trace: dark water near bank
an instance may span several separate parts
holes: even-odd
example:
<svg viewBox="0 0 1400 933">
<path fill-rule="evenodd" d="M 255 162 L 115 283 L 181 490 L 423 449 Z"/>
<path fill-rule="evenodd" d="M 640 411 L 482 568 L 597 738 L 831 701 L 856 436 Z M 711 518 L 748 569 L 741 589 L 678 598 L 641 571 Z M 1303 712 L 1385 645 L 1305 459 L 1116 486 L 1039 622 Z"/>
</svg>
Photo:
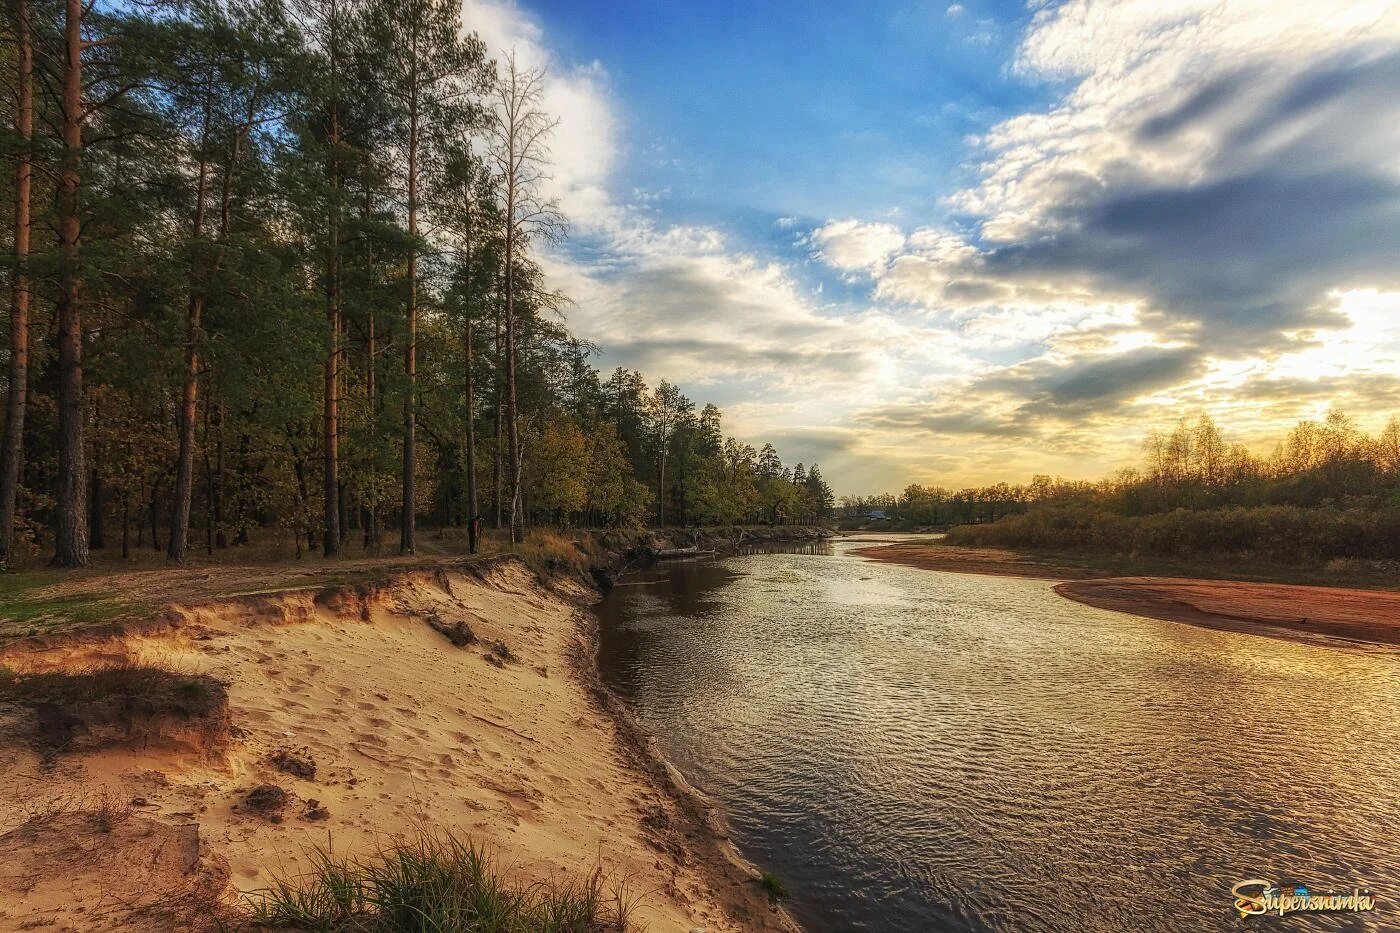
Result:
<svg viewBox="0 0 1400 933">
<path fill-rule="evenodd" d="M 1041 581 L 931 572 L 861 559 L 840 544 L 670 565 L 632 577 L 604 601 L 603 672 L 690 780 L 724 809 L 741 849 L 790 888 L 793 911 L 810 931 L 1061 930 L 1400 930 L 1400 655 L 1393 650 L 1331 649 L 1124 616 L 1063 600 Z M 1249 877 L 1310 884 L 1313 891 L 1369 886 L 1380 898 L 1375 913 L 1239 918 L 1230 908 L 1229 887 Z"/>
</svg>

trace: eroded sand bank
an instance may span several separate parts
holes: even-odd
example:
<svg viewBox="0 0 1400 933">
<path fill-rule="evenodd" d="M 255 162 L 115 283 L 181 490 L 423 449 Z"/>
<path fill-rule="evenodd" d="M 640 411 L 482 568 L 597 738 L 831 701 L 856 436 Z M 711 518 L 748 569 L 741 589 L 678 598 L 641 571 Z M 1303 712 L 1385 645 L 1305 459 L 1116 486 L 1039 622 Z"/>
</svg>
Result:
<svg viewBox="0 0 1400 933">
<path fill-rule="evenodd" d="M 4 663 L 18 670 L 65 669 L 95 662 L 140 662 L 214 677 L 228 684 L 233 738 L 221 749 L 126 748 L 60 755 L 48 762 L 19 741 L 0 746 L 0 896 L 0 929 L 40 920 L 84 930 L 161 925 L 142 903 L 230 882 L 227 898 L 304 872 L 315 847 L 362 853 L 419 827 L 451 827 L 492 846 L 517 877 L 529 880 L 602 872 L 626 885 L 640 903 L 635 919 L 653 931 L 785 929 L 787 918 L 770 910 L 750 876 L 727 859 L 726 845 L 707 828 L 703 805 L 674 791 L 627 726 L 612 716 L 595 680 L 592 616 L 582 611 L 583 588 L 544 589 L 518 561 L 503 559 L 477 569 L 400 574 L 387 585 L 317 594 L 311 591 L 247 598 L 175 610 L 176 624 L 146 633 L 11 653 Z M 249 789 L 275 783 L 291 796 L 275 823 L 243 803 Z M 70 812 L 105 806 L 129 809 L 118 832 L 99 838 Z M 281 750 L 315 763 L 315 777 L 297 777 L 272 764 Z M 476 641 L 457 647 L 436 628 L 468 624 Z"/>
</svg>

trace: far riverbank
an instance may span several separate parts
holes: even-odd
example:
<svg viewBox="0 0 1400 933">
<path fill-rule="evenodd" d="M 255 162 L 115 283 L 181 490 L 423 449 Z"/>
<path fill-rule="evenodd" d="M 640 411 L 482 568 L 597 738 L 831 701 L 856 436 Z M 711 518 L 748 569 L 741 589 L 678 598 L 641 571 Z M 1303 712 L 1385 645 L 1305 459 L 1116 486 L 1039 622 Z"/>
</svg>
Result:
<svg viewBox="0 0 1400 933">
<path fill-rule="evenodd" d="M 1333 639 L 1400 646 L 1400 591 L 1256 581 L 1210 579 L 1168 575 L 1126 575 L 1085 560 L 1034 555 L 1000 549 L 962 547 L 923 542 L 905 542 L 892 545 L 865 547 L 852 552 L 865 557 L 927 569 L 951 572 L 1028 577 L 1060 581 L 1053 589 L 1061 596 L 1099 608 L 1209 628 L 1255 634 L 1298 641 Z"/>
</svg>

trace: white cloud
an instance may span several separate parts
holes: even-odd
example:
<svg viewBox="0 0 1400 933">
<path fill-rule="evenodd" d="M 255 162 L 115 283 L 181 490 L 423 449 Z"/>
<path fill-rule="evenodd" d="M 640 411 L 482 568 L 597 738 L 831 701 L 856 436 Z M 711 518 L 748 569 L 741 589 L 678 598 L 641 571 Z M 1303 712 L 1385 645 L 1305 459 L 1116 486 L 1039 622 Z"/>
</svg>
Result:
<svg viewBox="0 0 1400 933">
<path fill-rule="evenodd" d="M 620 123 L 605 69 L 598 61 L 576 66 L 563 62 L 550 50 L 540 25 L 510 0 L 463 0 L 464 27 L 477 33 L 486 45 L 489 54 L 498 60 L 513 51 L 520 66 L 547 72 L 543 106 L 559 120 L 550 141 L 551 171 L 548 194 L 554 198 L 575 228 L 587 230 L 616 223 L 615 208 L 607 189 L 620 157 Z"/>
<path fill-rule="evenodd" d="M 952 483 L 1022 478 L 1035 469 L 1094 476 L 1134 458 L 1143 431 L 1195 405 L 1244 422 L 1268 405 L 1260 429 L 1272 431 L 1330 401 L 1375 399 L 1400 363 L 1400 338 L 1393 327 L 1400 287 L 1355 258 L 1350 240 L 1372 229 L 1336 205 L 1380 203 L 1368 190 L 1331 192 L 1328 177 L 1374 180 L 1382 196 L 1400 175 L 1400 97 L 1380 79 L 1328 91 L 1329 68 L 1368 69 L 1400 42 L 1400 4 L 1374 1 L 1303 4 L 1259 0 L 1076 0 L 1038 6 L 1013 68 L 1023 77 L 1068 82 L 1069 91 L 1053 107 L 1004 120 L 977 141 L 978 179 L 945 202 L 956 224 L 900 227 L 887 216 L 833 218 L 800 241 L 841 276 L 872 283 L 865 310 L 828 307 L 787 268 L 749 254 L 719 228 L 660 224 L 646 194 L 617 195 L 612 181 L 626 153 L 626 124 L 602 65 L 560 62 L 536 23 L 507 1 L 466 0 L 466 16 L 495 52 L 514 46 L 525 63 L 549 66 L 549 105 L 562 119 L 554 145 L 556 193 L 576 230 L 574 246 L 542 256 L 550 282 L 574 299 L 569 323 L 615 361 L 681 382 L 702 400 L 716 394 L 733 429 L 749 440 L 782 439 L 792 460 L 821 456 L 825 471 L 843 492 L 891 488 L 906 480 Z M 1272 194 L 1291 172 L 1305 171 L 1296 204 Z M 1395 241 L 1374 235 L 1373 253 Z"/>
<path fill-rule="evenodd" d="M 848 272 L 875 272 L 881 269 L 889 258 L 905 244 L 905 237 L 898 227 L 888 223 L 869 223 L 846 219 L 830 221 L 812 232 L 810 239 L 816 250 L 815 255 L 833 267 Z"/>
<path fill-rule="evenodd" d="M 617 196 L 612 177 L 625 150 L 623 125 L 603 66 L 572 67 L 553 52 L 537 23 L 516 5 L 500 0 L 465 0 L 464 18 L 498 58 L 512 48 L 522 66 L 548 68 L 545 104 L 561 121 L 553 141 L 553 193 L 572 224 L 571 243 L 539 255 L 550 285 L 570 297 L 570 329 L 603 347 L 605 361 L 641 369 L 652 383 L 663 376 L 704 400 L 713 395 L 724 401 L 728 429 L 753 443 L 783 437 L 785 459 L 812 461 L 823 454 L 837 457 L 832 476 L 857 481 L 872 461 L 845 449 L 852 432 L 831 426 L 928 367 L 919 349 L 937 344 L 921 336 L 921 327 L 872 310 L 855 316 L 834 314 L 795 281 L 788 269 L 737 248 L 721 229 L 657 223 L 647 193 Z M 822 235 L 828 254 L 867 268 L 900 247 L 904 237 L 890 224 L 835 224 Z M 779 218 L 778 229 L 796 227 L 796 218 Z"/>
</svg>

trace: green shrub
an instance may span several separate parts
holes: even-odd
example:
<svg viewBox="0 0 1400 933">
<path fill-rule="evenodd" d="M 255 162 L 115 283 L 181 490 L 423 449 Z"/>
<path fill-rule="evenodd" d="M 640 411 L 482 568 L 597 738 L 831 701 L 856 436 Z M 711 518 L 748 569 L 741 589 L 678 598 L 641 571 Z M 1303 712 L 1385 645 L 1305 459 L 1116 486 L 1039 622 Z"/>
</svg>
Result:
<svg viewBox="0 0 1400 933">
<path fill-rule="evenodd" d="M 971 546 L 990 546 L 1038 550 L 1076 550 L 1099 553 L 1176 558 L 1227 555 L 1244 555 L 1288 563 L 1323 562 L 1337 558 L 1400 559 L 1400 508 L 1364 509 L 1314 508 L 1280 505 L 1191 510 L 1186 509 L 1129 517 L 1092 505 L 1046 505 L 989 524 L 958 526 L 948 532 L 948 543 Z"/>
<path fill-rule="evenodd" d="M 789 893 L 781 880 L 771 873 L 765 872 L 759 878 L 759 885 L 773 905 L 789 900 Z"/>
</svg>

